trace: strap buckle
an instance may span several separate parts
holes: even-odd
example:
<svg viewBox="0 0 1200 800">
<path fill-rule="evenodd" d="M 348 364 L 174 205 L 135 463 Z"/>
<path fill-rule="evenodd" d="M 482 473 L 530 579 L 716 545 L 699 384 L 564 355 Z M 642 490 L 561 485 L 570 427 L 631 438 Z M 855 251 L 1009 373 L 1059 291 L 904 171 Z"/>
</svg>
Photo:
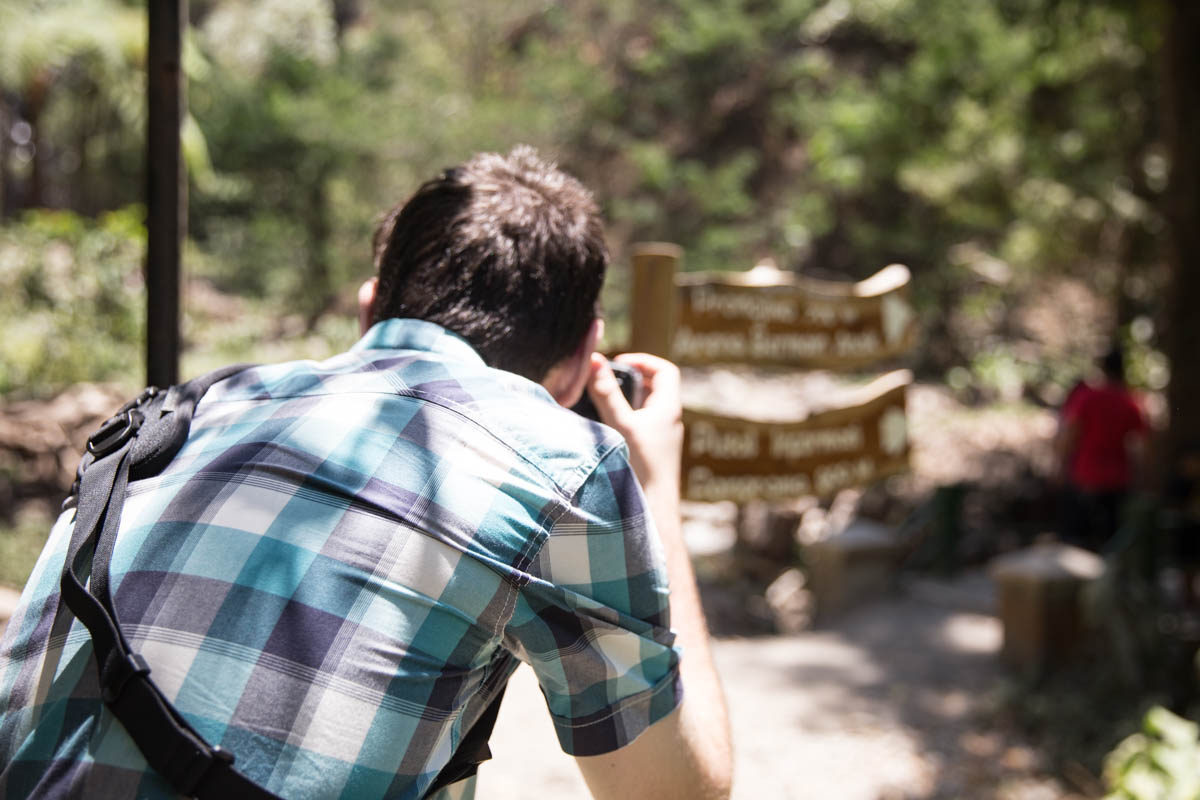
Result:
<svg viewBox="0 0 1200 800">
<path fill-rule="evenodd" d="M 140 427 L 145 417 L 135 408 L 130 408 L 106 421 L 87 441 L 87 452 L 97 460 L 115 451 L 131 439 Z"/>
<path fill-rule="evenodd" d="M 162 391 L 157 386 L 148 386 L 136 397 L 129 401 L 114 415 L 105 422 L 87 441 L 87 450 L 95 459 L 99 459 L 119 448 L 135 434 L 144 420 L 144 415 L 138 410 Z"/>
</svg>

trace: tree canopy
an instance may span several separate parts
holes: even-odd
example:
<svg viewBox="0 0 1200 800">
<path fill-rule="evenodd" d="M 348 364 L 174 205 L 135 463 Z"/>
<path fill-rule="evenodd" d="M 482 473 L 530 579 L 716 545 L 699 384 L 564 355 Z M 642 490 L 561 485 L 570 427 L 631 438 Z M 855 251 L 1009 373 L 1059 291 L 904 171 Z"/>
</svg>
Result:
<svg viewBox="0 0 1200 800">
<path fill-rule="evenodd" d="M 369 237 L 376 218 L 434 171 L 478 151 L 529 143 L 544 149 L 595 189 L 610 221 L 617 267 L 607 305 L 621 328 L 624 253 L 633 240 L 669 240 L 683 245 L 689 269 L 744 269 L 766 255 L 789 268 L 823 277 L 856 279 L 896 260 L 910 265 L 928 331 L 921 367 L 985 393 L 1031 392 L 1049 402 L 1110 336 L 1121 335 L 1135 351 L 1135 378 L 1160 389 L 1168 377 L 1158 346 L 1165 275 L 1161 200 L 1171 168 L 1161 135 L 1157 62 L 1164 19 L 1160 4 L 1085 0 L 998 0 L 967 4 L 945 0 L 574 0 L 570 2 L 447 0 L 192 0 L 185 57 L 190 113 L 183 133 L 191 183 L 189 270 L 221 291 L 272 302 L 313 330 L 370 270 Z M 57 209 L 90 219 L 140 200 L 144 8 L 121 0 L 13 0 L 0 9 L 0 209 L 22 258 L 7 258 L 0 282 L 14 286 L 37 261 L 38 209 Z M 1031 331 L 1027 299 L 1043 295 L 1048 278 L 1071 281 L 1096 298 L 1098 324 L 1057 344 Z"/>
</svg>

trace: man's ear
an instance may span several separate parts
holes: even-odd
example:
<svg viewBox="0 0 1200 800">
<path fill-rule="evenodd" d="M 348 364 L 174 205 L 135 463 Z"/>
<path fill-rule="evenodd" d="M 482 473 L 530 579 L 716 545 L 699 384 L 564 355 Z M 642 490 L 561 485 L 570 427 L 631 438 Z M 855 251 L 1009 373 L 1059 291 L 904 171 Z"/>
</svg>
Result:
<svg viewBox="0 0 1200 800">
<path fill-rule="evenodd" d="M 591 355 L 596 349 L 604 331 L 603 319 L 595 318 L 579 345 L 571 354 L 552 367 L 541 383 L 561 406 L 571 407 L 580 400 L 590 375 Z"/>
<path fill-rule="evenodd" d="M 360 336 L 365 334 L 370 327 L 372 318 L 378 283 L 377 277 L 372 277 L 361 285 L 357 295 L 360 330 Z"/>
</svg>

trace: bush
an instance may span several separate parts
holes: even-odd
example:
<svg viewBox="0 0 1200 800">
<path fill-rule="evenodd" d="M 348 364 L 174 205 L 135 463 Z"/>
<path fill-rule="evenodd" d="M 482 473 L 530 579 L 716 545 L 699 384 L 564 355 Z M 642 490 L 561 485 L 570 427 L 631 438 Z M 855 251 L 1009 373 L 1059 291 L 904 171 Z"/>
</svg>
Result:
<svg viewBox="0 0 1200 800">
<path fill-rule="evenodd" d="M 1132 735 L 1121 742 L 1105 759 L 1104 777 L 1110 791 L 1105 800 L 1197 800 L 1200 796 L 1200 726 L 1157 706 L 1148 710 L 1143 723 L 1143 731 Z"/>
<path fill-rule="evenodd" d="M 144 323 L 144 286 L 142 269 L 145 243 L 141 208 L 131 207 L 91 220 L 66 211 L 35 211 L 25 214 L 19 222 L 0 226 L 0 393 L 45 394 L 77 381 L 125 379 L 140 371 Z"/>
</svg>

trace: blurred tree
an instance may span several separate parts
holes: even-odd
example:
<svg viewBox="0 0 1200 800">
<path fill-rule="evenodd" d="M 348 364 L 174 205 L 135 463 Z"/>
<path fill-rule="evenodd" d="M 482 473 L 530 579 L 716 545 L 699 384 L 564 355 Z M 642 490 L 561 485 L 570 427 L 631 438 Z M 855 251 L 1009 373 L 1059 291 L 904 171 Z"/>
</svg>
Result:
<svg viewBox="0 0 1200 800">
<path fill-rule="evenodd" d="M 0 396 L 14 392 L 37 395 L 76 381 L 120 379 L 129 383 L 137 381 L 140 347 L 145 332 L 142 271 L 146 238 L 139 208 L 135 207 L 89 219 L 67 211 L 34 210 L 24 212 L 19 225 L 0 226 Z"/>
<path fill-rule="evenodd" d="M 685 246 L 689 268 L 741 269 L 768 253 L 786 266 L 828 277 L 861 278 L 893 260 L 910 264 L 929 333 L 923 366 L 934 374 L 953 367 L 971 384 L 1005 396 L 1074 377 L 1105 335 L 1127 326 L 1141 351 L 1152 355 L 1164 322 L 1161 198 L 1171 163 L 1162 141 L 1155 59 L 1164 27 L 1152 11 L 1167 0 L 1003 0 L 966 4 L 945 0 L 584 0 L 556 4 L 538 0 L 262 0 L 192 0 L 187 66 L 193 115 L 183 130 L 191 186 L 192 269 L 225 290 L 271 299 L 309 327 L 370 270 L 369 238 L 374 218 L 436 169 L 484 148 L 506 150 L 518 141 L 538 145 L 594 187 L 610 219 L 618 283 L 625 242 L 668 238 Z M 0 192 L 26 206 L 30 195 L 91 214 L 123 205 L 140 194 L 142 18 L 133 0 L 12 0 L 0 8 L 0 110 Z M 1024 310 L 1054 275 L 1067 275 L 1106 300 L 1091 338 L 1072 334 L 1053 352 L 1027 331 Z M 1162 365 L 1141 359 L 1137 371 L 1154 388 L 1164 384 Z M 619 317 L 621 296 L 612 295 L 609 312 Z"/>
<path fill-rule="evenodd" d="M 0 210 L 48 206 L 73 208 L 93 213 L 138 199 L 141 184 L 129 179 L 139 173 L 145 40 L 144 12 L 114 0 L 11 0 L 0 6 L 0 120 L 7 120 L 3 138 L 13 143 L 12 158 L 4 159 L 3 191 L 8 199 Z M 112 180 L 114 173 L 123 175 L 123 180 Z"/>
</svg>

